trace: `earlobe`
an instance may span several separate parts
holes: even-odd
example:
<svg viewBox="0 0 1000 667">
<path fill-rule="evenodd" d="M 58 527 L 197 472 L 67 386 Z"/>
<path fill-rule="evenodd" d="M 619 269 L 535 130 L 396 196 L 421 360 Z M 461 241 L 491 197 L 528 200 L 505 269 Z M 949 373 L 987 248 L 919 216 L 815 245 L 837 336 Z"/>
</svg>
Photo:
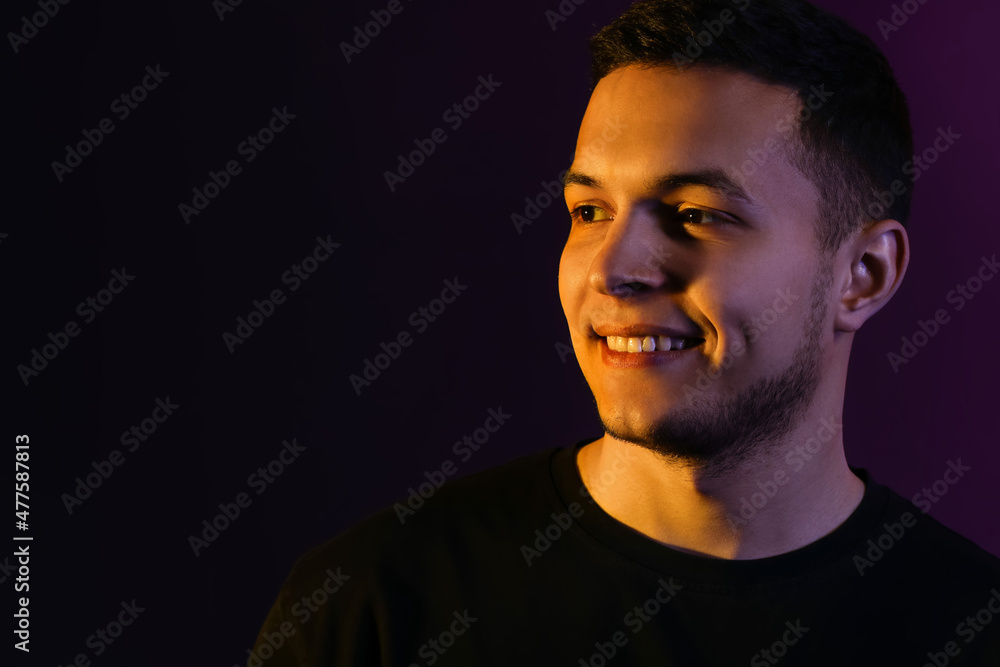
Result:
<svg viewBox="0 0 1000 667">
<path fill-rule="evenodd" d="M 842 292 L 835 324 L 836 330 L 840 332 L 854 332 L 889 301 L 900 285 L 907 269 L 909 258 L 908 238 L 904 227 L 897 220 L 881 220 L 871 224 L 852 240 L 847 241 L 838 252 L 837 261 L 849 263 L 849 272 L 847 285 Z"/>
</svg>

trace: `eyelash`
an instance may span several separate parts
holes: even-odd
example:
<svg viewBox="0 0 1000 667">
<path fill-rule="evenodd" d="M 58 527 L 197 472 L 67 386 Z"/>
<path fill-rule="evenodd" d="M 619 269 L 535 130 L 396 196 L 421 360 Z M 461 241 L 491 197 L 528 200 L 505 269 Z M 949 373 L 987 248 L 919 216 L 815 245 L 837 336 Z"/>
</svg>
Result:
<svg viewBox="0 0 1000 667">
<path fill-rule="evenodd" d="M 676 216 L 681 217 L 690 212 L 697 212 L 701 214 L 714 217 L 721 223 L 731 223 L 732 221 L 722 214 L 713 210 L 694 207 L 687 207 L 687 208 L 676 210 Z M 691 222 L 690 224 L 700 224 Z M 699 223 L 702 224 L 709 224 L 707 223 Z M 685 220 L 684 222 L 689 222 Z"/>
<path fill-rule="evenodd" d="M 582 209 L 587 208 L 592 208 L 607 211 L 603 207 L 595 205 L 582 205 L 577 207 L 570 212 L 571 221 L 575 223 L 584 225 L 591 224 L 597 221 L 586 221 L 582 220 Z M 614 220 L 614 216 L 609 214 L 610 216 L 610 220 Z"/>
<path fill-rule="evenodd" d="M 686 207 L 681 209 L 670 206 L 671 213 L 678 218 L 680 218 L 690 212 L 695 212 L 717 218 L 720 223 L 732 223 L 733 221 L 723 214 L 712 210 L 695 207 Z M 591 208 L 600 209 L 606 211 L 604 208 L 596 205 L 585 204 L 577 207 L 570 212 L 571 221 L 578 224 L 586 225 L 595 222 L 603 222 L 614 220 L 615 216 L 610 214 L 610 220 L 596 221 L 586 221 L 582 220 L 582 209 L 587 208 Z M 709 223 L 696 223 L 685 220 L 681 220 L 683 223 L 696 225 Z"/>
</svg>

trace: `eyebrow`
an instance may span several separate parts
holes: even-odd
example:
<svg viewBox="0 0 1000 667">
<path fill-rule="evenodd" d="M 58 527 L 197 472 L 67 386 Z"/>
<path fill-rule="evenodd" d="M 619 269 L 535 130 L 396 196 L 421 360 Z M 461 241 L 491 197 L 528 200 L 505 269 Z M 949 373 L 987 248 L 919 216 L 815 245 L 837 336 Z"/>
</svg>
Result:
<svg viewBox="0 0 1000 667">
<path fill-rule="evenodd" d="M 655 178 L 649 183 L 649 190 L 657 192 L 663 192 L 687 186 L 693 186 L 704 187 L 716 191 L 729 198 L 740 200 L 752 206 L 759 206 L 758 202 L 746 192 L 744 188 L 721 169 L 707 169 L 698 171 L 663 175 Z M 605 189 L 602 183 L 599 179 L 580 172 L 568 171 L 563 178 L 564 189 L 571 185 L 579 185 L 599 189 Z"/>
</svg>

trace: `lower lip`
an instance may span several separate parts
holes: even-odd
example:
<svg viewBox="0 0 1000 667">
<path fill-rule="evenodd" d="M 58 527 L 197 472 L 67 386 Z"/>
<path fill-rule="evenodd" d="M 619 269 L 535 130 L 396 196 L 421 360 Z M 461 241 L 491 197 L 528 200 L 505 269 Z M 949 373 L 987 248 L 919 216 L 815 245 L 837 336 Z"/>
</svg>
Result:
<svg viewBox="0 0 1000 667">
<path fill-rule="evenodd" d="M 604 365 L 617 368 L 642 368 L 665 365 L 676 362 L 690 352 L 694 352 L 699 346 L 678 350 L 644 352 L 634 353 L 613 351 L 608 347 L 606 338 L 599 338 L 599 344 Z"/>
</svg>

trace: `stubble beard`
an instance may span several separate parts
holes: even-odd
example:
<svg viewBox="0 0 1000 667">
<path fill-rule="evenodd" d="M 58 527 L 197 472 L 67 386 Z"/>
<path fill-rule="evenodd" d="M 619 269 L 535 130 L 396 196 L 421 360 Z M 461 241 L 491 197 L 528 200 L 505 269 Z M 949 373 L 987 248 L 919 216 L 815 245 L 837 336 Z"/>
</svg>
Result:
<svg viewBox="0 0 1000 667">
<path fill-rule="evenodd" d="M 700 393 L 692 397 L 690 404 L 643 428 L 629 427 L 599 415 L 605 431 L 614 438 L 649 449 L 663 459 L 695 469 L 702 478 L 723 477 L 753 461 L 767 458 L 799 424 L 819 387 L 822 373 L 822 350 L 820 338 L 827 311 L 826 292 L 833 279 L 829 272 L 822 266 L 813 282 L 809 317 L 805 319 L 803 340 L 796 349 L 788 366 L 778 373 L 757 379 L 749 385 L 724 395 Z"/>
</svg>

